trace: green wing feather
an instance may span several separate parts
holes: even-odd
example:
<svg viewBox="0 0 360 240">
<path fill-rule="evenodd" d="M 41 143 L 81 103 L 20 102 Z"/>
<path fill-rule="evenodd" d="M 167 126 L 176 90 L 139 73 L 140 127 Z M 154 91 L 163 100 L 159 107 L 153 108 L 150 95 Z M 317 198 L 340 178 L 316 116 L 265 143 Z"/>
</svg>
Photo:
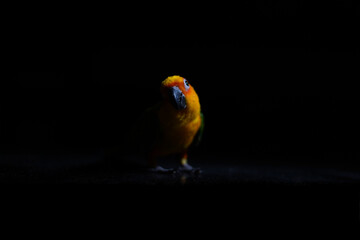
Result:
<svg viewBox="0 0 360 240">
<path fill-rule="evenodd" d="M 204 116 L 202 112 L 200 114 L 201 120 L 201 124 L 196 136 L 195 137 L 194 142 L 195 146 L 198 146 L 200 143 L 202 139 L 204 130 Z"/>
</svg>

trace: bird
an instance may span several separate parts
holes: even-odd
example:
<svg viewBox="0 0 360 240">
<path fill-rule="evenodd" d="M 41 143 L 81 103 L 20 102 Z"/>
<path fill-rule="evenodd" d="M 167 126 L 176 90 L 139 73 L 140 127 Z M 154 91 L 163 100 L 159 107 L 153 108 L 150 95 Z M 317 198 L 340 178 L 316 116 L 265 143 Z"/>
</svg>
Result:
<svg viewBox="0 0 360 240">
<path fill-rule="evenodd" d="M 193 144 L 198 145 L 202 139 L 204 128 L 204 116 L 202 112 L 198 96 L 195 90 L 188 80 L 178 75 L 168 77 L 160 83 L 160 87 L 161 101 L 144 111 L 142 115 L 136 123 L 133 138 L 137 145 L 142 147 L 143 152 L 146 154 L 148 170 L 159 173 L 170 173 L 178 171 L 200 173 L 201 169 L 192 167 L 188 162 L 188 149 Z M 176 170 L 164 168 L 158 165 L 158 158 L 173 155 L 178 156 L 179 166 Z"/>
</svg>

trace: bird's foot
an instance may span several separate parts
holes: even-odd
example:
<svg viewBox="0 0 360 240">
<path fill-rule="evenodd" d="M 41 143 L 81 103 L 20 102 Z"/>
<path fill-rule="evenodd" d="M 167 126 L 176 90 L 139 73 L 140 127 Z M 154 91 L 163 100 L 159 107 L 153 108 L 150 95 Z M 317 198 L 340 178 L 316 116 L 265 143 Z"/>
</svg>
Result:
<svg viewBox="0 0 360 240">
<path fill-rule="evenodd" d="M 155 173 L 168 174 L 172 174 L 176 172 L 174 169 L 170 168 L 171 169 L 164 168 L 160 166 L 156 166 L 156 167 L 151 168 L 150 167 L 149 172 Z"/>
<path fill-rule="evenodd" d="M 187 164 L 184 164 L 178 167 L 180 168 L 176 169 L 180 172 L 190 173 L 199 174 L 202 172 L 200 168 L 195 168 L 190 165 L 186 163 Z"/>
</svg>

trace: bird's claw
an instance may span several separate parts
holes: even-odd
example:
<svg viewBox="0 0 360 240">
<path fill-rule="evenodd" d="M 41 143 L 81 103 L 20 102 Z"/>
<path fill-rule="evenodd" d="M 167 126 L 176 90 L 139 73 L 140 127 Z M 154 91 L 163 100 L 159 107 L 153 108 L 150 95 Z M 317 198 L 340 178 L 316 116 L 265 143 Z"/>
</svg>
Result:
<svg viewBox="0 0 360 240">
<path fill-rule="evenodd" d="M 151 168 L 150 167 L 149 172 L 155 173 L 168 174 L 173 174 L 177 172 L 174 169 L 170 168 L 171 169 L 164 168 L 160 166 L 156 166 L 156 167 Z"/>
<path fill-rule="evenodd" d="M 177 171 L 182 172 L 189 173 L 200 174 L 202 172 L 200 168 L 195 168 L 188 164 L 183 164 L 185 165 L 181 165 L 177 170 Z"/>
</svg>

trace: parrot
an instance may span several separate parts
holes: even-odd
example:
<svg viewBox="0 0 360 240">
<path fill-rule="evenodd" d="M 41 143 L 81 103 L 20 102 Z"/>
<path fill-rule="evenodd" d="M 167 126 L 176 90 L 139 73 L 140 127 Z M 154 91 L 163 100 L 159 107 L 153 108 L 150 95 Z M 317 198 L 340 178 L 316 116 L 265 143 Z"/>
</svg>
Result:
<svg viewBox="0 0 360 240">
<path fill-rule="evenodd" d="M 172 169 L 167 169 L 157 165 L 158 158 L 173 155 L 178 156 L 179 164 L 177 171 L 186 172 L 200 173 L 201 169 L 192 167 L 188 162 L 188 149 L 193 143 L 197 145 L 200 143 L 203 133 L 204 127 L 204 116 L 201 111 L 199 97 L 186 78 L 176 75 L 168 77 L 161 82 L 160 89 L 162 100 L 157 104 L 145 110 L 136 125 L 135 140 L 139 146 L 143 146 L 144 152 L 146 154 L 148 169 L 151 171 L 161 173 L 174 173 L 176 170 Z"/>
</svg>

